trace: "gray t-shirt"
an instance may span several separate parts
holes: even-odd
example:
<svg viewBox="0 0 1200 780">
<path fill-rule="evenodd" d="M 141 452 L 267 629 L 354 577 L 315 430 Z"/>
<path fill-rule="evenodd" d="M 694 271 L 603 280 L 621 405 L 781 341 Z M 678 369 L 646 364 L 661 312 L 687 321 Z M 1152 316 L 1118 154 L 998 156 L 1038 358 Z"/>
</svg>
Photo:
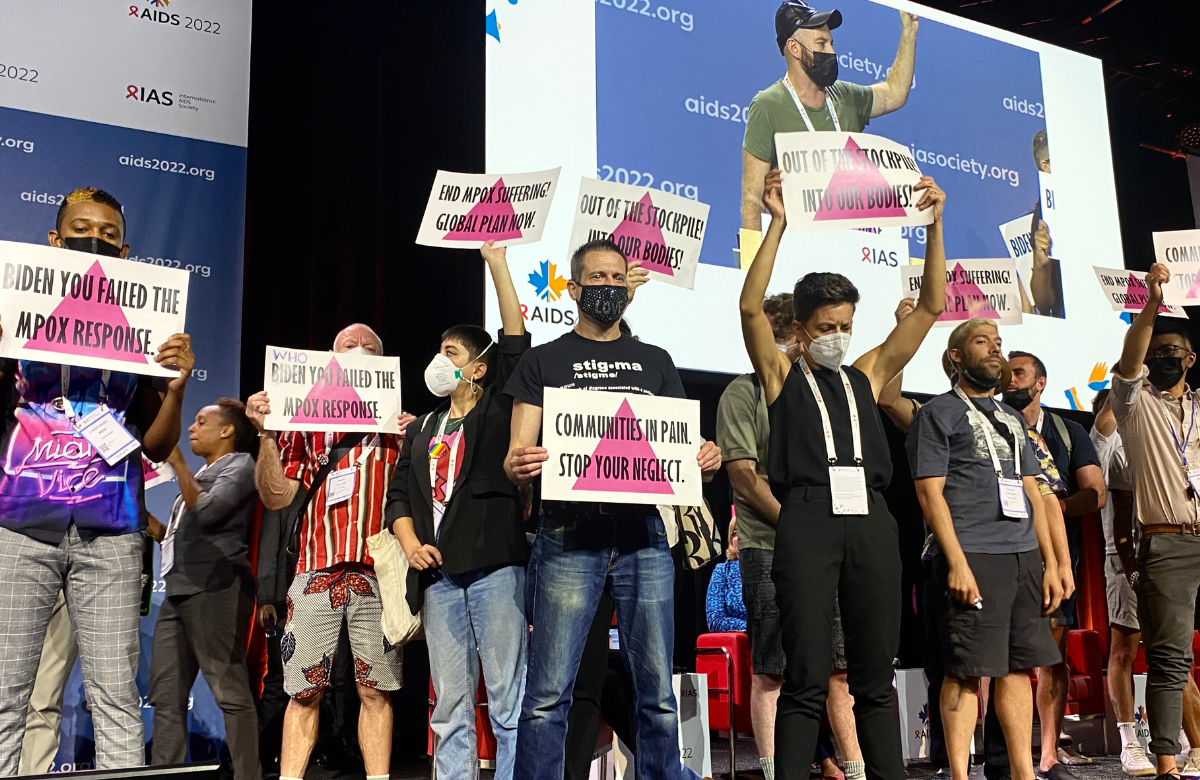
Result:
<svg viewBox="0 0 1200 780">
<path fill-rule="evenodd" d="M 1032 520 L 1032 510 L 1026 497 L 1028 519 L 1014 520 L 1006 517 L 1001 510 L 997 478 L 979 416 L 971 413 L 962 399 L 952 391 L 934 398 L 917 411 L 908 435 L 907 448 L 913 478 L 945 477 L 944 497 L 950 509 L 958 542 L 965 552 L 996 554 L 1027 552 L 1038 548 Z M 972 400 L 985 419 L 1006 479 L 1038 475 L 1041 470 L 1029 444 L 1023 419 L 1009 407 L 988 398 Z M 1018 472 L 1013 454 L 1014 441 L 1019 442 L 1020 467 Z"/>
</svg>

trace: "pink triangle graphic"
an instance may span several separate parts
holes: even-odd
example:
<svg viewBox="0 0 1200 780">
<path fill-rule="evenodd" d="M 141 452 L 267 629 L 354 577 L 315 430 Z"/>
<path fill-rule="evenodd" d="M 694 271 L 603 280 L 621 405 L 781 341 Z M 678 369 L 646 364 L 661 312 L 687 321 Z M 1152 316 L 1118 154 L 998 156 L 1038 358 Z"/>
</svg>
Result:
<svg viewBox="0 0 1200 780">
<path fill-rule="evenodd" d="M 106 303 L 101 300 L 99 280 L 108 280 L 98 260 L 86 272 L 85 277 L 92 277 L 92 300 L 67 296 L 52 312 L 51 317 L 60 316 L 112 327 L 114 334 L 121 328 L 121 334 L 114 339 L 111 335 L 102 345 L 93 347 L 73 343 L 73 336 L 67 336 L 65 342 L 47 338 L 45 329 L 39 331 L 37 336 L 25 343 L 24 348 L 51 351 L 68 354 L 102 358 L 143 365 L 148 362 L 146 355 L 136 350 L 127 351 L 119 350 L 114 347 L 118 340 L 125 344 L 130 326 L 119 305 Z M 94 335 L 91 341 L 99 341 Z M 97 328 L 93 324 L 93 335 Z"/>
<path fill-rule="evenodd" d="M 865 191 L 872 188 L 892 189 L 885 178 L 875 165 L 865 158 L 858 158 L 863 167 L 836 171 L 831 178 L 822 201 L 826 198 L 832 198 L 835 206 L 831 211 L 820 207 L 812 219 L 815 221 L 888 217 L 907 217 L 904 208 L 898 205 L 885 207 L 867 207 L 865 200 L 850 207 L 837 204 L 836 194 L 839 189 L 855 191 Z M 852 138 L 847 138 L 845 150 L 856 152 L 861 149 Z"/>
<path fill-rule="evenodd" d="M 976 318 L 987 318 L 999 320 L 1001 315 L 988 305 L 986 296 L 978 286 L 972 280 L 969 273 L 964 270 L 961 263 L 957 263 L 951 273 L 947 284 L 946 295 L 948 303 L 955 298 L 962 298 L 966 303 L 966 308 L 959 310 L 951 311 L 948 304 L 946 312 L 942 315 L 941 320 L 966 320 Z"/>
<path fill-rule="evenodd" d="M 1130 274 L 1126 290 L 1125 310 L 1132 311 L 1142 311 L 1148 299 L 1148 292 L 1143 279 L 1138 279 L 1135 275 Z M 1172 309 L 1163 303 L 1159 309 L 1159 313 L 1170 313 Z M 1187 297 L 1191 298 L 1193 293 L 1189 292 Z"/>
<path fill-rule="evenodd" d="M 328 384 L 324 381 L 317 381 L 304 400 L 313 402 L 328 401 L 342 401 L 360 405 L 356 409 L 360 412 L 356 415 L 333 418 L 326 416 L 317 416 L 305 413 L 304 408 L 290 419 L 292 423 L 345 424 L 368 423 L 373 426 L 378 426 L 378 422 L 372 417 L 362 413 L 361 399 L 353 387 L 346 384 L 336 383 Z M 341 369 L 335 357 L 332 357 L 325 370 L 325 378 L 339 376 Z M 322 406 L 318 402 L 315 406 Z"/>
<path fill-rule="evenodd" d="M 653 252 L 655 258 L 650 261 L 644 260 L 641 267 L 666 275 L 674 276 L 674 270 L 667 262 L 666 241 L 656 219 L 650 224 L 631 219 L 627 216 L 612 233 L 611 240 L 623 248 L 629 247 L 631 240 L 641 240 L 636 255 L 644 258 L 647 254 L 646 248 L 653 245 L 661 247 L 661 251 Z M 655 212 L 650 194 L 648 190 L 639 202 L 642 207 L 641 214 L 645 219 Z"/>
<path fill-rule="evenodd" d="M 484 240 L 505 240 L 523 237 L 521 230 L 515 226 L 515 212 L 511 203 L 507 199 L 497 203 L 499 194 L 504 190 L 504 183 L 501 177 L 489 190 L 489 194 L 473 207 L 466 216 L 463 228 L 450 231 L 444 236 L 444 240 Z M 499 230 L 485 229 L 494 225 L 501 226 Z"/>
<path fill-rule="evenodd" d="M 589 471 L 595 472 L 598 459 L 602 456 L 624 457 L 631 461 L 635 458 L 653 459 L 657 457 L 650 445 L 644 438 L 638 441 L 631 441 L 615 438 L 617 419 L 636 420 L 627 399 L 622 402 L 612 424 L 601 439 L 593 453 Z M 674 495 L 674 491 L 668 482 L 654 482 L 621 478 L 610 478 L 597 475 L 586 475 L 580 477 L 573 486 L 574 490 L 619 491 L 652 494 Z"/>
</svg>

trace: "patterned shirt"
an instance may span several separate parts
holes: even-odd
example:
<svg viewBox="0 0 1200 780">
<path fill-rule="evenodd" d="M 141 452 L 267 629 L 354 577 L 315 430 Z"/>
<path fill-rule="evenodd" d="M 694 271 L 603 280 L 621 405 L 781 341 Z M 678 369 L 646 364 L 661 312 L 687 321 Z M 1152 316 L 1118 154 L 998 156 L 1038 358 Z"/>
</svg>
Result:
<svg viewBox="0 0 1200 780">
<path fill-rule="evenodd" d="M 49 544 L 59 544 L 73 521 L 84 538 L 132 533 L 143 528 L 143 478 L 140 447 L 111 467 L 75 429 L 71 421 L 54 402 L 63 395 L 62 368 L 59 364 L 20 360 L 6 362 L 6 370 L 14 370 L 15 424 L 10 425 L 3 444 L 3 467 L 0 473 L 0 526 Z M 135 396 L 140 381 L 165 391 L 165 380 L 119 372 L 68 366 L 67 396 L 78 418 L 87 415 L 103 401 L 139 440 L 142 435 L 127 418 L 127 411 Z"/>
<path fill-rule="evenodd" d="M 402 440 L 397 434 L 368 435 L 333 466 L 331 473 L 348 468 L 356 468 L 354 492 L 349 498 L 331 505 L 326 504 L 327 479 L 315 492 L 301 523 L 297 574 L 324 569 L 347 563 L 373 566 L 366 544 L 367 538 L 381 532 L 386 491 L 399 458 Z M 309 489 L 317 472 L 344 434 L 325 432 L 292 432 L 279 434 L 280 456 L 285 477 L 300 481 L 299 489 L 305 492 Z"/>
<path fill-rule="evenodd" d="M 706 612 L 709 631 L 721 633 L 747 631 L 747 614 L 743 598 L 743 593 L 739 561 L 727 561 L 720 562 L 715 568 L 711 576 L 706 599 Z"/>
<path fill-rule="evenodd" d="M 1054 495 L 1067 496 L 1067 486 L 1061 476 L 1047 444 L 1041 434 L 1035 428 L 1029 427 L 1027 431 L 1033 452 L 1039 463 L 1040 473 L 1035 476 L 1041 496 Z"/>
</svg>

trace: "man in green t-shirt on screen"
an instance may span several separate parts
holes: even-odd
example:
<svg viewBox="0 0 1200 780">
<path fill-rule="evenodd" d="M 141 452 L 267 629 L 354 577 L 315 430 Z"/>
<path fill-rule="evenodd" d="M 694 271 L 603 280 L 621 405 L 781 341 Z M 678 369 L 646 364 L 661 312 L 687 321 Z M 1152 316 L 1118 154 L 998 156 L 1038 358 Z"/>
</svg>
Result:
<svg viewBox="0 0 1200 780">
<path fill-rule="evenodd" d="M 776 12 L 775 23 L 778 45 L 787 65 L 786 76 L 758 93 L 749 108 L 743 146 L 742 209 L 742 228 L 761 231 L 763 181 L 768 171 L 778 166 L 773 144 L 776 132 L 819 131 L 861 132 L 871 119 L 898 110 L 906 103 L 913 77 L 918 18 L 901 11 L 901 36 L 896 58 L 884 81 L 870 87 L 838 80 L 838 60 L 833 48 L 831 32 L 842 24 L 841 11 L 818 12 L 802 0 L 785 0 Z"/>
</svg>

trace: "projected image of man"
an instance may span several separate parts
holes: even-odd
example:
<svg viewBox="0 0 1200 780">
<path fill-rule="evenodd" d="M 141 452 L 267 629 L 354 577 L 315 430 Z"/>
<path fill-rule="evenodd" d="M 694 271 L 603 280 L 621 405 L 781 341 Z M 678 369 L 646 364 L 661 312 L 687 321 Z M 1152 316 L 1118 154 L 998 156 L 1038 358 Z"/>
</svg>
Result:
<svg viewBox="0 0 1200 780">
<path fill-rule="evenodd" d="M 755 95 L 749 108 L 742 153 L 742 228 L 761 231 L 763 182 L 767 172 L 778 167 L 773 137 L 777 132 L 824 131 L 862 132 L 872 118 L 896 111 L 905 105 L 913 79 L 918 18 L 901 11 L 901 36 L 896 58 L 884 82 L 866 86 L 839 80 L 837 56 L 834 51 L 832 32 L 843 23 L 840 11 L 819 12 L 801 0 L 786 0 L 777 10 L 775 20 L 777 44 L 786 64 L 786 76 Z"/>
<path fill-rule="evenodd" d="M 1040 199 L 1033 210 L 1030 228 L 1032 251 L 1032 265 L 1028 287 L 1028 296 L 1021 280 L 1024 313 L 1061 318 L 1065 318 L 1063 287 L 1060 262 L 1050 256 L 1052 248 L 1049 226 L 1042 218 Z M 1032 154 L 1038 172 L 1051 174 L 1047 132 L 1040 129 L 1034 136 L 1032 142 Z"/>
</svg>

